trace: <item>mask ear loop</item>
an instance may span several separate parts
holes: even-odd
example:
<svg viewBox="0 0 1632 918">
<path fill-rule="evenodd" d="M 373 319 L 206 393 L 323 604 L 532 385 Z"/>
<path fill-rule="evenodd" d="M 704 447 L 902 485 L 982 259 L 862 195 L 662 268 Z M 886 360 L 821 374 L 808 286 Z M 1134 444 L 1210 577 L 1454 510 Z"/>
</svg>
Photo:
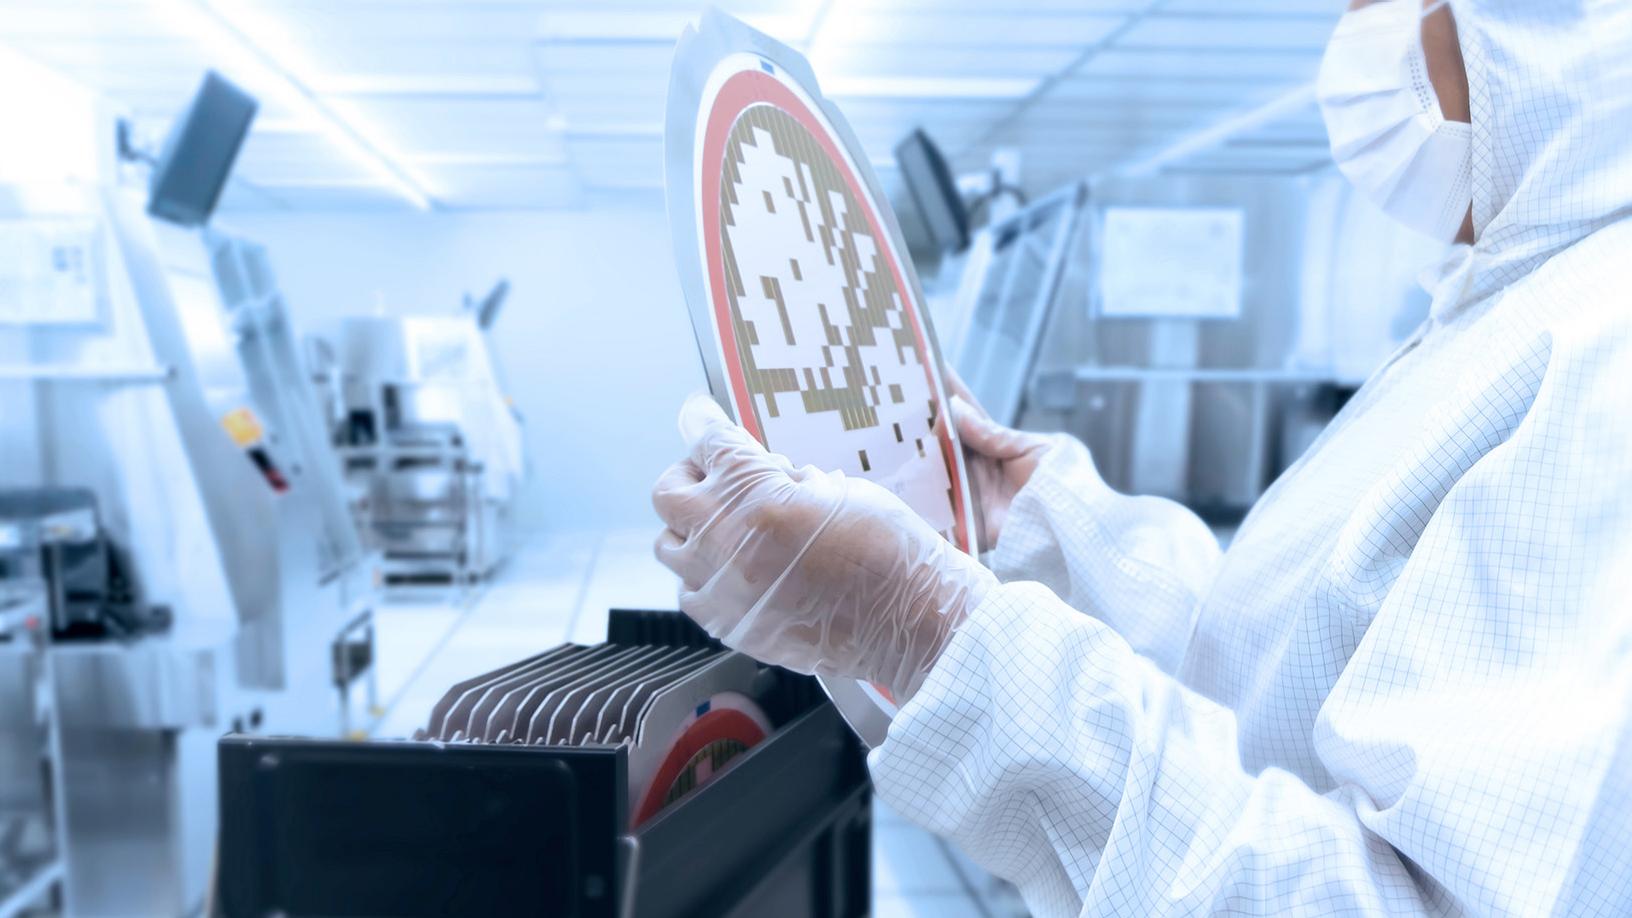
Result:
<svg viewBox="0 0 1632 918">
<path fill-rule="evenodd" d="M 1434 13 L 1450 4 L 1451 0 L 1436 0 L 1423 9 L 1420 20 L 1425 20 Z M 1472 184 L 1471 172 L 1465 171 L 1459 176 L 1459 184 L 1466 183 L 1469 187 L 1469 202 L 1471 207 L 1473 203 Z M 1462 125 L 1458 122 L 1451 122 L 1444 118 L 1439 110 L 1436 97 L 1433 111 L 1440 116 L 1441 125 Z M 1465 127 L 1471 144 L 1472 138 L 1472 127 L 1470 123 Z M 1424 58 L 1424 65 L 1426 68 L 1426 62 Z"/>
<path fill-rule="evenodd" d="M 1423 97 L 1424 105 L 1434 116 L 1436 124 L 1454 123 L 1444 117 L 1440 108 L 1437 92 L 1433 87 L 1428 72 L 1428 65 L 1420 31 L 1420 24 L 1440 9 L 1448 6 L 1452 0 L 1436 0 L 1423 9 L 1419 18 L 1419 25 L 1416 44 L 1417 56 L 1413 64 L 1414 72 L 1420 66 L 1420 72 L 1413 74 L 1421 78 L 1423 88 L 1419 88 L 1419 95 L 1425 91 L 1430 95 Z M 1402 0 L 1402 2 L 1415 2 L 1415 0 Z"/>
</svg>

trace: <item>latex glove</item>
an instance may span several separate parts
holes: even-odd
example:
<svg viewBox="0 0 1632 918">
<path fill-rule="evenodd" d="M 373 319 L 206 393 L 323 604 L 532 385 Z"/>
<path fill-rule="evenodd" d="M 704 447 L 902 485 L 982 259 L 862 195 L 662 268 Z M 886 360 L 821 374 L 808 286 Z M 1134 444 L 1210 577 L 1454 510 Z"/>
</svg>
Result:
<svg viewBox="0 0 1632 918">
<path fill-rule="evenodd" d="M 986 543 L 983 550 L 995 547 L 1015 496 L 1027 483 L 1054 442 L 1053 436 L 1016 430 L 997 423 L 976 403 L 973 396 L 957 375 L 949 371 L 948 384 L 954 394 L 949 402 L 951 415 L 965 450 L 966 466 L 974 482 L 983 519 Z"/>
<path fill-rule="evenodd" d="M 726 644 L 766 662 L 804 672 L 864 679 L 887 687 L 899 702 L 913 694 L 953 632 L 997 580 L 975 559 L 955 548 L 896 496 L 869 481 L 811 467 L 795 468 L 784 458 L 770 453 L 705 395 L 695 395 L 681 409 L 681 429 L 691 456 L 670 467 L 654 485 L 653 505 L 667 526 L 655 545 L 658 559 L 682 578 L 681 610 Z"/>
</svg>

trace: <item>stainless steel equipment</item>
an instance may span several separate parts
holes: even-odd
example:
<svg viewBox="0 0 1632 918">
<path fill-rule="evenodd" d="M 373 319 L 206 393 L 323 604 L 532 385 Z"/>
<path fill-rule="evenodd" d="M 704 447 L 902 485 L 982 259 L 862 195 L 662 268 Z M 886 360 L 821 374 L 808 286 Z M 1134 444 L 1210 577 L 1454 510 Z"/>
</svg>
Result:
<svg viewBox="0 0 1632 918">
<path fill-rule="evenodd" d="M 945 349 L 962 379 L 992 418 L 1011 426 L 1019 421 L 1036 363 L 1036 355 L 1076 251 L 1075 244 L 1088 200 L 1086 183 L 1075 183 L 1043 198 L 1008 217 L 990 224 L 975 239 L 954 304 Z"/>
<path fill-rule="evenodd" d="M 359 524 L 385 558 L 387 581 L 394 584 L 443 583 L 464 587 L 486 578 L 513 548 L 513 510 L 528 477 L 519 416 L 509 400 L 484 333 L 495 311 L 492 298 L 451 316 L 353 317 L 342 322 L 336 348 L 326 348 L 330 358 L 315 368 L 320 388 L 326 393 L 334 440 L 344 463 Z"/>
<path fill-rule="evenodd" d="M 48 615 L 44 623 L 56 637 L 130 637 L 163 630 L 169 623 L 168 609 L 139 604 L 127 576 L 127 562 L 100 524 L 95 493 L 83 488 L 0 489 L 0 581 L 33 580 L 48 587 Z"/>
<path fill-rule="evenodd" d="M 8 488 L 83 487 L 95 497 L 97 529 L 128 566 L 128 587 L 136 606 L 170 610 L 168 627 L 119 640 L 89 634 L 33 650 L 48 662 L 58 740 L 52 762 L 66 865 L 61 904 L 69 914 L 191 915 L 202 906 L 215 834 L 215 737 L 230 729 L 337 736 L 363 715 L 345 689 L 370 677 L 369 620 L 377 586 L 377 559 L 364 551 L 345 505 L 340 470 L 295 351 L 285 309 L 261 252 L 252 245 L 204 230 L 185 229 L 151 219 L 142 197 L 114 189 L 0 188 L 0 219 L 19 221 L 68 216 L 96 227 L 95 266 L 104 292 L 93 322 L 0 327 L 0 458 Z M 64 587 L 46 572 L 45 593 Z"/>
<path fill-rule="evenodd" d="M 0 916 L 7 918 L 49 905 L 61 905 L 61 884 L 66 875 L 65 814 L 60 791 L 62 784 L 60 742 L 57 717 L 52 705 L 49 608 L 46 583 L 38 581 L 12 580 L 0 584 Z M 22 547 L 21 532 L 0 525 L 0 547 Z"/>
</svg>

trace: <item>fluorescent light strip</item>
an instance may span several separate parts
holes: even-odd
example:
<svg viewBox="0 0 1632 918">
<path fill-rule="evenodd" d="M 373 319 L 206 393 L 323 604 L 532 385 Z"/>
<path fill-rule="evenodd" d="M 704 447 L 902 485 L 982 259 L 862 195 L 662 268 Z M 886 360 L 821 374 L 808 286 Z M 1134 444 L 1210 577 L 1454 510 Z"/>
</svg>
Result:
<svg viewBox="0 0 1632 918">
<path fill-rule="evenodd" d="M 228 67 L 229 74 L 258 89 L 269 90 L 287 107 L 308 114 L 324 135 L 398 194 L 420 209 L 430 209 L 434 203 L 425 189 L 425 183 L 402 165 L 399 157 L 389 153 L 328 106 L 300 78 L 249 36 L 277 34 L 239 6 L 222 0 L 154 0 L 157 7 L 170 14 L 179 27 L 213 50 L 219 59 L 233 61 Z M 280 57 L 290 57 L 286 48 L 275 49 Z"/>
</svg>

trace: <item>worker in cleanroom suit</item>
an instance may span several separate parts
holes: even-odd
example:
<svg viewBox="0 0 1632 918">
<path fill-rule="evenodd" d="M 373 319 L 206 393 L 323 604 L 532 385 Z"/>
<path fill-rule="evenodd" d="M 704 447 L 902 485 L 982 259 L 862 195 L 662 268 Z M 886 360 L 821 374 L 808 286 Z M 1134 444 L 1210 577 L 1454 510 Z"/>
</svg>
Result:
<svg viewBox="0 0 1632 918">
<path fill-rule="evenodd" d="M 879 796 L 1017 885 L 1037 914 L 1368 913 L 1632 914 L 1632 4 L 1618 0 L 1460 0 L 1426 11 L 1421 0 L 1383 0 L 1350 9 L 1336 29 L 1316 86 L 1340 169 L 1383 208 L 1421 231 L 1464 241 L 1433 283 L 1431 317 L 1375 374 L 1304 457 L 1268 490 L 1222 555 L 1199 520 L 1172 502 L 1111 492 L 1077 441 L 1002 429 L 956 401 L 952 407 L 998 532 L 991 570 L 953 549 L 882 488 L 770 456 L 706 400 L 685 406 L 692 454 L 658 481 L 653 500 L 668 526 L 657 552 L 683 579 L 682 609 L 744 652 L 801 669 L 882 681 L 907 700 L 870 764 Z"/>
</svg>

